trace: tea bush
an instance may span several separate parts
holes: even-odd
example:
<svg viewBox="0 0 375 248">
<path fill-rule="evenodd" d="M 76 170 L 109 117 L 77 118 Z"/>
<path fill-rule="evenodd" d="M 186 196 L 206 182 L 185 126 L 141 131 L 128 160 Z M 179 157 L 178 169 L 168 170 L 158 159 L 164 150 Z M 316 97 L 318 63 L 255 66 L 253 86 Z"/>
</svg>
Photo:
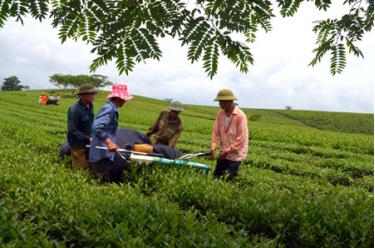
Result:
<svg viewBox="0 0 375 248">
<path fill-rule="evenodd" d="M 58 148 L 66 139 L 66 112 L 76 100 L 65 96 L 59 106 L 42 106 L 37 103 L 40 91 L 0 92 L 0 246 L 9 247 L 162 247 L 373 247 L 374 234 L 373 219 L 373 131 L 370 126 L 373 115 L 295 111 L 244 109 L 249 119 L 250 142 L 248 159 L 242 163 L 238 177 L 234 183 L 212 179 L 212 172 L 207 176 L 202 172 L 195 169 L 134 165 L 124 184 L 105 185 L 88 172 L 70 169 L 68 158 L 63 160 L 58 157 Z M 185 127 L 177 146 L 185 154 L 209 149 L 211 131 L 217 108 L 213 107 L 187 105 L 181 117 Z M 168 107 L 165 101 L 136 96 L 120 110 L 120 126 L 145 131 L 157 117 L 160 111 Z M 96 97 L 94 108 L 97 113 L 105 101 L 106 92 L 100 92 Z M 197 161 L 214 168 L 215 161 L 200 157 Z"/>
</svg>

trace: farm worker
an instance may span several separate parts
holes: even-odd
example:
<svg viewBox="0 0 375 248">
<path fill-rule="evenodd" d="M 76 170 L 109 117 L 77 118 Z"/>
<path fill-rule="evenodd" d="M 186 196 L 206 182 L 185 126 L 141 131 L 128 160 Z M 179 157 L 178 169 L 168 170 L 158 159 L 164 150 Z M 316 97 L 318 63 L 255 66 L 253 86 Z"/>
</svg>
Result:
<svg viewBox="0 0 375 248">
<path fill-rule="evenodd" d="M 214 177 L 217 178 L 221 177 L 228 169 L 229 172 L 228 181 L 232 181 L 236 176 L 241 162 L 246 159 L 248 150 L 248 135 L 247 118 L 244 112 L 235 105 L 234 100 L 237 100 L 232 91 L 228 89 L 221 89 L 218 93 L 214 101 L 218 101 L 221 109 L 217 114 L 212 133 L 211 140 L 211 147 L 210 152 L 213 157 L 220 140 L 220 154 L 217 160 L 216 167 L 214 173 Z"/>
<path fill-rule="evenodd" d="M 67 120 L 68 124 L 68 131 L 67 136 L 68 142 L 71 148 L 72 166 L 78 168 L 89 169 L 88 152 L 86 145 L 90 144 L 91 130 L 94 118 L 93 108 L 93 104 L 94 96 L 97 92 L 94 86 L 90 84 L 85 84 L 80 87 L 77 95 L 79 98 L 78 102 L 69 108 Z"/>
<path fill-rule="evenodd" d="M 165 110 L 160 113 L 158 118 L 151 127 L 147 131 L 146 135 L 150 137 L 151 135 L 151 140 L 153 144 L 160 144 L 169 146 L 174 148 L 179 137 L 183 129 L 183 125 L 179 115 L 184 109 L 182 103 L 178 101 L 173 101 L 170 106 L 168 110 Z"/>
<path fill-rule="evenodd" d="M 119 147 L 116 143 L 116 134 L 118 126 L 118 108 L 120 108 L 124 105 L 126 101 L 130 100 L 134 97 L 129 94 L 127 86 L 123 84 L 114 84 L 112 87 L 112 92 L 106 97 L 110 101 L 102 107 L 94 121 L 92 129 L 94 133 L 92 141 L 90 145 L 89 159 L 93 171 L 97 174 L 101 176 L 104 181 L 117 183 L 122 181 L 122 173 L 128 166 L 127 162 L 120 156 L 116 152 Z M 109 150 L 97 149 L 95 146 L 105 147 Z"/>
</svg>

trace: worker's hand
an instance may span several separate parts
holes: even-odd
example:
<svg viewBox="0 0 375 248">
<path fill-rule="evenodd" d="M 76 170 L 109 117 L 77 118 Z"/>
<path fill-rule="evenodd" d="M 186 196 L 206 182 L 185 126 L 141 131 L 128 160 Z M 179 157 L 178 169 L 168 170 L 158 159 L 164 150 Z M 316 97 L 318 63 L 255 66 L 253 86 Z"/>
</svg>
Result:
<svg viewBox="0 0 375 248">
<path fill-rule="evenodd" d="M 93 139 L 91 136 L 89 139 L 89 143 L 91 144 Z"/>
<path fill-rule="evenodd" d="M 107 146 L 108 150 L 111 152 L 116 152 L 119 147 L 118 148 L 117 144 L 113 143 L 111 139 L 107 138 L 104 141 Z"/>
<path fill-rule="evenodd" d="M 207 151 L 208 157 L 209 155 L 211 159 L 214 159 L 215 155 L 215 149 L 209 149 L 211 150 Z"/>
<path fill-rule="evenodd" d="M 222 150 L 221 150 L 219 158 L 222 160 L 225 159 L 228 154 L 228 151 Z"/>
<path fill-rule="evenodd" d="M 112 142 L 111 142 L 107 144 L 108 150 L 111 152 L 116 152 L 119 147 L 118 146 L 118 145 Z"/>
</svg>

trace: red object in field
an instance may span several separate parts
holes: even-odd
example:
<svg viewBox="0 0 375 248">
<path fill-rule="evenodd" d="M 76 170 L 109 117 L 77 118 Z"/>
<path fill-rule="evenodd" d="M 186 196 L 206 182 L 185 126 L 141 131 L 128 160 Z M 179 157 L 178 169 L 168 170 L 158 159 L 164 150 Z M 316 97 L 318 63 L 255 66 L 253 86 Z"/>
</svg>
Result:
<svg viewBox="0 0 375 248">
<path fill-rule="evenodd" d="M 39 98 L 39 104 L 46 105 L 48 100 L 48 97 L 45 95 L 41 95 Z"/>
</svg>

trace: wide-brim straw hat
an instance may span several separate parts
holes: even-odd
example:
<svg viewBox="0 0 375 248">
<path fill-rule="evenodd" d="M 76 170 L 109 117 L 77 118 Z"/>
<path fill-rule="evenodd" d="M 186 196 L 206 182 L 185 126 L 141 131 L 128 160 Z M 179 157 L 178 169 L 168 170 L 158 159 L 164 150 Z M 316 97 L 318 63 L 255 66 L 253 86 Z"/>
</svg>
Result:
<svg viewBox="0 0 375 248">
<path fill-rule="evenodd" d="M 133 99 L 133 96 L 129 94 L 128 90 L 127 85 L 123 84 L 115 84 L 113 85 L 112 86 L 112 91 L 107 97 L 107 99 L 115 98 L 119 98 L 124 100 L 127 101 Z"/>
</svg>

